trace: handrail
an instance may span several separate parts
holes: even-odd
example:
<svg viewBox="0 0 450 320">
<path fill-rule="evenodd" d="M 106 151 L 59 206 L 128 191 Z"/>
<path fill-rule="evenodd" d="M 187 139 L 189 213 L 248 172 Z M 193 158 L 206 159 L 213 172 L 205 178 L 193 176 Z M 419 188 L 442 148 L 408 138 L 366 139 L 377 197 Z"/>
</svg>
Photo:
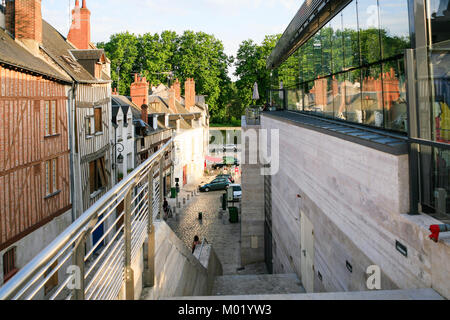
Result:
<svg viewBox="0 0 450 320">
<path fill-rule="evenodd" d="M 43 250 L 37 255 L 0 289 L 0 300 L 14 299 L 18 292 L 27 291 L 23 288 L 32 288 L 36 281 L 40 277 L 47 271 L 42 268 L 48 268 L 49 264 L 56 260 L 67 247 L 72 247 L 72 253 L 75 257 L 76 245 L 77 242 L 83 242 L 82 236 L 90 235 L 98 221 L 100 216 L 107 213 L 111 214 L 115 209 L 108 211 L 111 206 L 117 206 L 117 202 L 120 203 L 123 198 L 127 199 L 128 193 L 133 192 L 137 192 L 134 187 L 143 180 L 142 176 L 149 173 L 155 167 L 155 163 L 164 160 L 164 154 L 173 142 L 173 137 L 165 145 L 103 196 Z M 154 205 L 138 203 L 139 211 L 141 211 L 144 204 L 148 206 L 148 211 L 153 210 Z M 132 232 L 132 228 L 130 227 L 131 236 L 142 237 L 138 232 L 141 228 Z M 142 217 L 138 213 L 134 213 L 137 220 L 135 223 L 142 222 Z M 140 190 L 138 196 L 144 196 L 144 190 Z M 84 250 L 82 250 L 83 262 L 84 264 Z M 161 199 L 155 199 L 158 203 Z M 134 243 L 138 240 L 133 238 Z M 100 272 L 103 266 L 101 266 L 99 272 Z"/>
<path fill-rule="evenodd" d="M 198 258 L 199 260 L 201 257 L 202 253 L 205 243 L 208 244 L 209 244 L 208 240 L 205 238 L 203 238 L 203 239 L 199 253 Z"/>
</svg>

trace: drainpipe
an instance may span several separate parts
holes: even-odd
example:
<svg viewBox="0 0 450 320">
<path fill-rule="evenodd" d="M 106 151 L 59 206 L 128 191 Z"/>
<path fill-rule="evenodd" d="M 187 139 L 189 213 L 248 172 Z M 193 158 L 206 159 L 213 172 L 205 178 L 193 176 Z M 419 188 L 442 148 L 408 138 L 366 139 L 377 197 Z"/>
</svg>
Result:
<svg viewBox="0 0 450 320">
<path fill-rule="evenodd" d="M 70 160 L 70 167 L 71 171 L 70 178 L 71 191 L 72 207 L 72 224 L 77 218 L 77 202 L 75 198 L 75 183 L 74 178 L 75 180 L 74 167 L 74 142 L 73 144 L 74 135 L 72 133 L 76 134 L 74 130 L 73 122 L 75 118 L 75 107 L 74 107 L 76 99 L 76 93 L 77 87 L 76 83 L 72 83 L 72 87 L 69 91 L 68 103 L 68 112 L 69 132 L 68 136 L 69 136 Z"/>
<path fill-rule="evenodd" d="M 433 233 L 428 237 L 432 240 L 437 243 L 439 240 L 440 233 L 449 232 L 450 232 L 450 224 L 444 224 L 440 225 L 432 225 L 429 230 Z"/>
</svg>

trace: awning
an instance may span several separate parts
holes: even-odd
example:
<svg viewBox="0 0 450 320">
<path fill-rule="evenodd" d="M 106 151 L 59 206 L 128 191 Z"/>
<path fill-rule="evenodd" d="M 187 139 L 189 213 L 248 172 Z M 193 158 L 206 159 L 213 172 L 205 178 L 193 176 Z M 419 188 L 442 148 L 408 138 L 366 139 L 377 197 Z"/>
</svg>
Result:
<svg viewBox="0 0 450 320">
<path fill-rule="evenodd" d="M 221 163 L 223 162 L 223 158 L 217 158 L 209 156 L 207 156 L 205 157 L 206 161 L 207 161 L 215 163 Z"/>
</svg>

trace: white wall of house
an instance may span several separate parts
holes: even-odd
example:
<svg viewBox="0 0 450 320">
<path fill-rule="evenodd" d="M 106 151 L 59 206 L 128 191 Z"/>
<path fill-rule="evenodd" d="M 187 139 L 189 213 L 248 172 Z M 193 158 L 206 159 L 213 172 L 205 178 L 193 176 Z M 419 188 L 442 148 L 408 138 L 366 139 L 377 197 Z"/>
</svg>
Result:
<svg viewBox="0 0 450 320">
<path fill-rule="evenodd" d="M 181 188 L 183 181 L 183 168 L 186 167 L 187 177 L 187 183 L 193 183 L 202 177 L 204 172 L 204 164 L 206 152 L 204 140 L 205 138 L 205 131 L 208 128 L 202 127 L 198 127 L 193 129 L 181 130 L 175 133 L 175 152 L 174 157 L 175 161 L 174 170 L 174 178 L 179 178 Z"/>
<path fill-rule="evenodd" d="M 123 163 L 121 164 L 117 163 L 117 159 L 113 158 L 116 156 L 114 146 L 111 150 L 112 154 L 110 159 L 113 159 L 113 163 L 116 163 L 117 167 L 116 169 L 113 169 L 113 174 L 114 182 L 117 183 L 117 176 L 116 172 L 123 174 L 123 178 L 128 175 L 128 171 L 135 169 L 135 156 L 134 137 L 135 127 L 133 123 L 133 116 L 130 108 L 125 116 L 121 107 L 118 112 L 116 117 L 116 121 L 118 126 L 116 130 L 112 125 L 111 128 L 112 145 L 117 142 L 123 145 L 124 149 L 121 153 L 121 147 L 117 146 L 117 156 L 122 153 L 123 159 Z"/>
</svg>

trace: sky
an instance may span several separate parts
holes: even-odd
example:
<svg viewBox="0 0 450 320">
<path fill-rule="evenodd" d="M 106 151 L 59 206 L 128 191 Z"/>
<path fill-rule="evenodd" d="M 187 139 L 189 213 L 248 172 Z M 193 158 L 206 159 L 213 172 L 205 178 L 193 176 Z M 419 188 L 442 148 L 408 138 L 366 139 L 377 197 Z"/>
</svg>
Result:
<svg viewBox="0 0 450 320">
<path fill-rule="evenodd" d="M 235 56 L 241 42 L 250 38 L 259 43 L 269 34 L 283 33 L 286 28 L 303 2 L 303 0 L 125 0 L 87 0 L 87 6 L 91 12 L 91 39 L 94 43 L 108 40 L 111 34 L 127 31 L 137 34 L 150 33 L 158 33 L 164 30 L 171 30 L 181 33 L 185 30 L 202 31 L 213 35 L 224 43 L 226 54 Z M 76 0 L 42 0 L 42 7 L 43 17 L 66 37 L 70 26 L 70 11 Z M 235 70 L 231 69 L 229 74 L 235 80 L 232 74 Z"/>
</svg>

